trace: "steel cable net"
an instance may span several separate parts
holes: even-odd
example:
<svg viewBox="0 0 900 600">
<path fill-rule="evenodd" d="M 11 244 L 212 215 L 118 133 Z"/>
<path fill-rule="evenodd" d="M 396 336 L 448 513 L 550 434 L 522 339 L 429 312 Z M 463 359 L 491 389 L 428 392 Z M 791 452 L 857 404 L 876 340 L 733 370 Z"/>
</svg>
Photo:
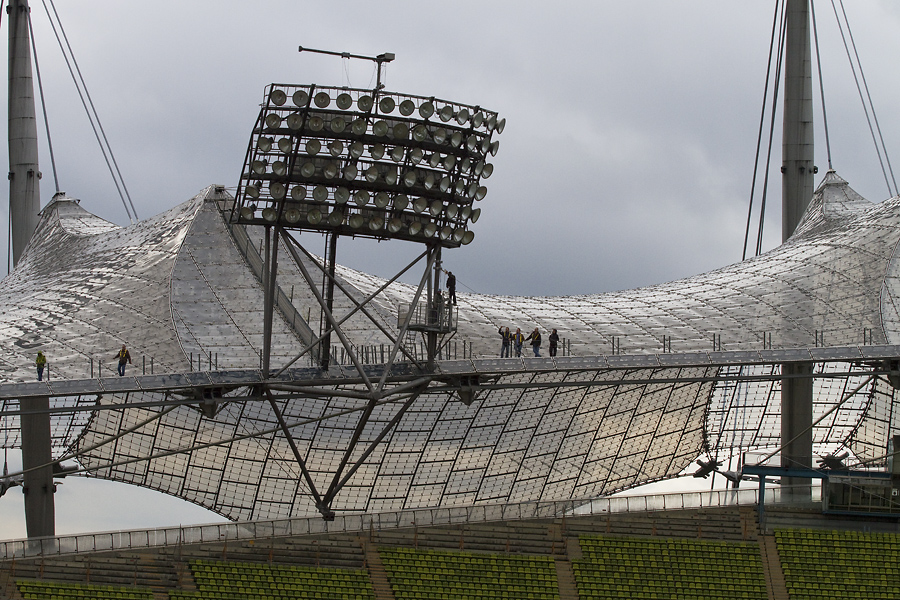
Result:
<svg viewBox="0 0 900 600">
<path fill-rule="evenodd" d="M 332 508 L 337 511 L 375 511 L 414 508 L 593 497 L 677 474 L 698 454 L 702 440 L 704 412 L 711 384 L 649 383 L 653 378 L 710 376 L 712 369 L 648 369 L 595 375 L 605 379 L 600 387 L 512 389 L 490 391 L 467 407 L 448 393 L 424 393 L 336 496 Z M 194 408 L 181 407 L 135 431 L 120 435 L 148 419 L 149 410 L 97 411 L 78 444 L 87 449 L 117 435 L 115 442 L 87 451 L 78 458 L 94 475 L 141 485 L 182 497 L 233 519 L 257 519 L 318 514 L 315 504 L 301 477 L 299 466 L 268 404 L 261 402 L 237 402 L 227 405 L 210 420 Z M 277 402 L 288 424 L 302 424 L 290 429 L 319 489 L 326 487 L 337 468 L 360 418 L 359 411 L 313 422 L 321 417 L 359 407 L 360 402 L 335 397 L 282 399 Z M 351 458 L 357 458 L 399 408 L 396 404 L 384 404 L 373 413 Z M 539 384 L 583 380 L 584 373 L 510 374 L 507 383 Z M 170 451 L 210 442 L 216 445 L 168 456 Z M 132 457 L 155 457 L 137 462 L 122 462 Z M 121 398 L 108 401 L 127 405 Z"/>
<path fill-rule="evenodd" d="M 781 380 L 775 379 L 768 381 L 744 381 L 717 383 L 711 397 L 708 417 L 709 447 L 711 453 L 727 457 L 737 452 L 749 450 L 775 450 L 781 446 Z M 858 436 L 857 427 L 867 419 L 869 414 L 881 412 L 873 400 L 872 392 L 878 385 L 865 368 L 855 368 L 844 363 L 822 363 L 816 366 L 813 394 L 813 451 L 821 457 L 851 442 L 851 435 Z M 735 376 L 771 376 L 780 374 L 780 365 L 758 365 L 727 368 L 729 374 Z M 846 373 L 848 368 L 858 373 L 834 378 L 823 377 L 829 373 Z"/>
<path fill-rule="evenodd" d="M 802 359 L 815 345 L 857 347 L 861 359 L 870 347 L 900 342 L 897 267 L 892 257 L 900 236 L 898 198 L 874 205 L 860 198 L 836 174 L 827 175 L 797 232 L 787 243 L 759 257 L 690 278 L 636 290 L 569 297 L 519 297 L 459 293 L 457 339 L 466 341 L 475 362 L 495 368 L 497 388 L 486 387 L 469 407 L 447 392 L 426 390 L 378 445 L 374 431 L 399 413 L 396 403 L 375 409 L 348 461 L 353 464 L 367 444 L 375 446 L 334 499 L 334 509 L 358 511 L 485 502 L 580 498 L 603 494 L 678 474 L 702 451 L 730 447 L 778 447 L 778 383 L 753 382 L 737 390 L 719 382 L 722 349 L 758 358 L 764 349 L 781 352 L 779 360 Z M 254 226 L 230 223 L 235 201 L 221 186 L 211 186 L 191 200 L 148 221 L 121 229 L 87 213 L 69 198 L 45 207 L 35 241 L 0 287 L 1 392 L 34 380 L 34 352 L 43 349 L 55 387 L 90 376 L 92 361 L 105 378 L 113 373 L 112 354 L 124 341 L 135 359 L 131 374 L 153 364 L 157 373 L 188 373 L 200 355 L 206 369 L 214 356 L 219 368 L 258 369 L 264 295 L 249 250 L 262 239 Z M 275 427 L 269 403 L 227 398 L 218 413 L 205 417 L 199 407 L 180 407 L 129 432 L 161 409 L 127 405 L 166 399 L 161 394 L 145 393 L 103 393 L 100 403 L 122 409 L 95 411 L 86 427 L 84 412 L 53 415 L 53 435 L 56 446 L 87 451 L 78 459 L 96 475 L 160 489 L 238 519 L 309 514 L 315 509 L 293 451 Z M 329 482 L 343 457 L 358 414 L 312 421 L 354 406 L 350 399 L 307 396 L 275 400 L 289 424 L 316 487 Z M 873 395 L 853 394 L 814 432 L 818 445 L 846 443 L 861 457 L 882 455 L 894 425 L 892 391 L 879 379 Z M 500 325 L 561 332 L 573 354 L 542 363 L 538 371 L 503 373 L 498 361 Z M 310 289 L 289 262 L 279 270 L 278 286 L 290 303 L 273 318 L 272 363 L 289 360 L 305 342 L 303 324 L 312 302 Z M 822 415 L 867 376 L 862 369 L 830 380 L 817 379 L 815 414 Z M 387 328 L 398 304 L 412 301 L 414 287 L 394 282 L 373 303 L 372 310 Z M 335 275 L 354 298 L 367 297 L 385 281 L 339 265 Z M 353 346 L 384 342 L 383 333 L 359 320 L 349 320 L 346 335 Z M 687 357 L 693 354 L 713 367 L 659 368 L 669 355 Z M 6 445 L 19 446 L 17 415 L 0 419 Z M 73 390 L 64 407 L 96 402 L 98 397 Z M 334 300 L 338 318 L 354 305 L 341 291 Z M 624 357 L 656 368 L 616 368 Z M 665 339 L 672 353 L 660 353 Z"/>
</svg>

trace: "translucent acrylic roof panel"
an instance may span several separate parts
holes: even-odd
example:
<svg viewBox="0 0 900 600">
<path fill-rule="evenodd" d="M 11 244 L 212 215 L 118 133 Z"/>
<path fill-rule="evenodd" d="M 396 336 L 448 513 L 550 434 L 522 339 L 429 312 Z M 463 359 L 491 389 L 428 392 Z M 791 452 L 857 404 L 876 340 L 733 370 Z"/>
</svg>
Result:
<svg viewBox="0 0 900 600">
<path fill-rule="evenodd" d="M 474 502 L 519 501 L 570 498 L 615 491 L 645 481 L 674 476 L 685 467 L 702 448 L 704 413 L 712 383 L 660 383 L 648 388 L 641 379 L 713 375 L 715 368 L 701 369 L 646 369 L 605 375 L 592 387 L 540 387 L 533 390 L 514 388 L 490 390 L 467 407 L 446 393 L 425 393 L 347 483 L 352 494 L 337 493 L 334 510 L 362 510 L 416 508 L 456 502 L 462 494 Z M 96 412 L 79 444 L 87 450 L 81 461 L 99 476 L 121 480 L 174 494 L 236 519 L 309 515 L 318 513 L 299 466 L 267 402 L 238 402 L 227 405 L 211 420 L 192 408 L 179 407 L 152 421 L 153 408 Z M 345 411 L 360 403 L 339 398 L 315 401 L 299 398 L 279 401 L 279 408 L 290 424 L 294 442 L 306 461 L 317 487 L 324 489 L 348 446 L 359 419 Z M 361 435 L 365 443 L 374 442 L 378 428 L 399 409 L 385 404 Z M 560 372 L 534 375 L 534 383 L 566 381 L 571 375 Z M 146 400 L 147 396 L 133 395 L 127 400 L 111 400 L 119 405 Z M 127 459 L 141 456 L 149 459 L 135 464 Z M 402 492 L 383 481 L 400 482 Z M 202 446 L 190 452 L 176 452 L 193 445 Z M 509 375 L 511 383 L 522 380 L 522 375 Z M 331 413 L 343 416 L 320 420 Z"/>
<path fill-rule="evenodd" d="M 605 494 L 678 474 L 703 450 L 774 447 L 780 445 L 778 361 L 801 355 L 825 360 L 829 351 L 814 346 L 857 346 L 862 357 L 874 345 L 900 344 L 899 278 L 893 252 L 900 239 L 900 198 L 871 206 L 831 172 L 817 191 L 801 226 L 787 243 L 759 257 L 690 278 L 634 290 L 567 297 L 523 297 L 458 293 L 459 329 L 453 341 L 470 349 L 472 368 L 491 372 L 491 386 L 467 407 L 447 392 L 429 388 L 401 416 L 402 402 L 378 407 L 369 423 L 358 429 L 361 400 L 331 394 L 309 397 L 284 393 L 270 403 L 243 388 L 230 393 L 246 396 L 227 403 L 211 418 L 188 406 L 133 406 L 164 401 L 164 394 L 107 387 L 99 402 L 116 410 L 62 413 L 53 420 L 53 443 L 60 450 L 76 441 L 92 474 L 162 490 L 237 519 L 314 514 L 316 500 L 305 480 L 327 489 L 341 466 L 363 458 L 333 501 L 334 510 L 381 510 L 486 502 L 576 498 Z M 225 216 L 231 199 L 221 186 L 211 186 L 189 201 L 153 219 L 118 229 L 64 199 L 45 208 L 35 239 L 15 271 L 0 283 L 0 386 L 33 380 L 34 352 L 44 349 L 54 378 L 71 379 L 111 374 L 115 349 L 126 342 L 138 369 L 187 378 L 197 358 L 205 367 L 259 369 L 263 306 L 259 265 L 260 229 L 229 227 Z M 847 443 L 859 457 L 879 457 L 890 434 L 898 432 L 891 388 L 880 377 L 870 380 L 865 367 L 829 362 L 815 386 L 816 447 Z M 318 318 L 313 291 L 291 258 L 279 264 L 278 307 L 273 325 L 273 363 L 285 363 L 310 339 Z M 573 354 L 553 360 L 499 360 L 498 326 L 558 330 Z M 386 282 L 378 277 L 339 266 L 334 313 L 339 319 Z M 370 311 L 385 330 L 396 331 L 397 304 L 413 300 L 414 288 L 394 282 L 374 301 Z M 346 320 L 345 334 L 355 348 L 388 343 L 384 333 L 359 313 Z M 18 418 L 0 419 L 4 445 L 18 447 Z M 302 255 L 300 263 L 316 277 L 318 258 Z M 98 401 L 74 393 L 67 406 Z M 326 375 L 337 379 L 353 370 L 337 366 Z M 281 430 L 274 407 L 286 418 L 290 435 Z M 761 378 L 727 381 L 727 373 Z M 661 354 L 666 342 L 679 354 Z M 398 425 L 382 436 L 383 428 L 396 419 Z M 6 400 L 4 410 L 14 412 L 17 404 Z M 278 255 L 290 255 L 283 243 Z"/>
</svg>

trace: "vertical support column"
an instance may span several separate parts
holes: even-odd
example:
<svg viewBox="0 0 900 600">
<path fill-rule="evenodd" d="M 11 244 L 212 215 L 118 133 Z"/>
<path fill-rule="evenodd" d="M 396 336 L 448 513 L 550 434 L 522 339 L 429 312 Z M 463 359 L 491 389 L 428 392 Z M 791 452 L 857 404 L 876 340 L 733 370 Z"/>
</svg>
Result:
<svg viewBox="0 0 900 600">
<path fill-rule="evenodd" d="M 22 455 L 24 475 L 23 486 L 27 535 L 29 539 L 55 535 L 54 491 L 51 443 L 51 434 L 49 412 L 49 397 L 34 397 L 20 400 L 21 413 Z"/>
<path fill-rule="evenodd" d="M 442 325 L 443 299 L 440 290 L 441 258 L 441 247 L 438 243 L 429 248 L 434 257 L 433 280 L 429 277 L 427 293 L 427 315 L 426 319 L 429 326 L 426 336 L 427 344 L 427 370 L 430 372 L 434 370 L 437 352 L 438 340 L 438 330 Z"/>
<path fill-rule="evenodd" d="M 265 377 L 269 376 L 270 370 L 272 325 L 274 314 L 275 296 L 277 288 L 277 252 L 280 236 L 280 229 L 276 226 L 273 233 L 272 227 L 267 226 L 265 230 L 265 253 L 263 278 L 264 294 L 264 325 L 263 340 L 262 369 Z"/>
<path fill-rule="evenodd" d="M 325 304 L 328 312 L 333 314 L 333 309 L 335 282 L 334 284 L 336 256 L 336 247 L 338 236 L 336 233 L 330 233 L 327 238 L 326 279 L 324 293 Z M 331 342 L 331 333 L 329 332 L 323 338 L 321 345 L 321 366 L 323 370 L 327 370 L 330 362 Z M 329 325 L 326 319 L 321 319 L 322 327 L 328 327 Z"/>
<path fill-rule="evenodd" d="M 9 174 L 10 190 L 9 194 L 13 266 L 17 263 L 39 222 L 40 202 L 38 152 L 30 39 L 28 23 L 30 9 L 27 0 L 10 0 L 7 7 L 9 34 L 9 82 L 8 114 Z"/>
<path fill-rule="evenodd" d="M 788 0 L 786 7 L 785 90 L 784 106 L 782 183 L 783 187 L 782 238 L 785 242 L 794 232 L 813 195 L 814 150 L 809 0 Z M 782 364 L 782 374 L 786 377 L 782 381 L 782 466 L 799 468 L 812 466 L 812 397 L 813 391 L 812 364 Z M 807 478 L 786 478 L 785 485 L 808 486 L 812 481 Z M 808 488 L 805 492 L 792 495 L 796 501 L 810 500 Z"/>
<path fill-rule="evenodd" d="M 794 468 L 812 468 L 812 455 L 813 363 L 808 363 L 782 364 L 782 401 L 781 430 L 782 440 L 781 461 L 783 467 Z M 796 502 L 810 501 L 811 497 L 809 489 L 811 482 L 810 478 L 792 477 L 783 477 L 782 486 L 808 486 L 802 489 L 786 491 L 789 498 Z"/>
</svg>

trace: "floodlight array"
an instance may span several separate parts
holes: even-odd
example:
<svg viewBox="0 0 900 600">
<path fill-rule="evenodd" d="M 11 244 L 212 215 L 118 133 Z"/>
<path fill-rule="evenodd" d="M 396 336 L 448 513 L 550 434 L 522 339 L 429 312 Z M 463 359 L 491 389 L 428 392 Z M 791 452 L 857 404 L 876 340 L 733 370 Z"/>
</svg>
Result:
<svg viewBox="0 0 900 600">
<path fill-rule="evenodd" d="M 480 181 L 491 176 L 494 166 L 486 161 L 498 151 L 499 142 L 491 138 L 503 131 L 506 121 L 490 110 L 441 100 L 377 90 L 272 84 L 267 88 L 266 99 L 253 132 L 238 191 L 233 221 L 248 224 L 278 224 L 293 229 L 334 232 L 383 239 L 393 238 L 437 243 L 448 248 L 470 243 L 475 235 L 468 227 L 478 219 L 482 210 L 473 205 L 488 193 Z"/>
</svg>

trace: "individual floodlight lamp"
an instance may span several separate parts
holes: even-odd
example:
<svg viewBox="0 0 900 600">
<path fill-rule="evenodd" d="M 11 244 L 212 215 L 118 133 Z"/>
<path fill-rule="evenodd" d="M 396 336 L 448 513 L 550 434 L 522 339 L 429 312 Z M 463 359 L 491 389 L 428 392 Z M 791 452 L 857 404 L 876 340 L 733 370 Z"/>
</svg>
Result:
<svg viewBox="0 0 900 600">
<path fill-rule="evenodd" d="M 297 113 L 293 113 L 288 116 L 286 120 L 287 125 L 291 130 L 296 131 L 300 130 L 303 126 L 303 117 Z"/>
<path fill-rule="evenodd" d="M 353 104 L 353 100 L 350 94 L 346 93 L 342 93 L 337 96 L 336 100 L 336 104 L 340 109 L 345 110 L 349 109 Z"/>
<path fill-rule="evenodd" d="M 292 208 L 285 211 L 285 218 L 289 224 L 296 224 L 300 222 L 301 215 L 300 211 L 295 208 Z"/>
<path fill-rule="evenodd" d="M 314 96 L 314 101 L 315 105 L 319 108 L 327 108 L 331 102 L 331 98 L 329 94 L 325 91 L 321 91 Z"/>
<path fill-rule="evenodd" d="M 284 198 L 286 194 L 286 189 L 285 185 L 279 182 L 271 182 L 269 185 L 269 193 L 273 199 L 280 200 Z"/>
<path fill-rule="evenodd" d="M 375 196 L 373 202 L 376 208 L 383 209 L 390 204 L 390 198 L 388 194 L 384 192 L 378 192 Z"/>
<path fill-rule="evenodd" d="M 287 99 L 286 93 L 281 89 L 274 89 L 271 93 L 269 97 L 271 102 L 276 106 L 280 106 L 284 105 Z"/>
</svg>

